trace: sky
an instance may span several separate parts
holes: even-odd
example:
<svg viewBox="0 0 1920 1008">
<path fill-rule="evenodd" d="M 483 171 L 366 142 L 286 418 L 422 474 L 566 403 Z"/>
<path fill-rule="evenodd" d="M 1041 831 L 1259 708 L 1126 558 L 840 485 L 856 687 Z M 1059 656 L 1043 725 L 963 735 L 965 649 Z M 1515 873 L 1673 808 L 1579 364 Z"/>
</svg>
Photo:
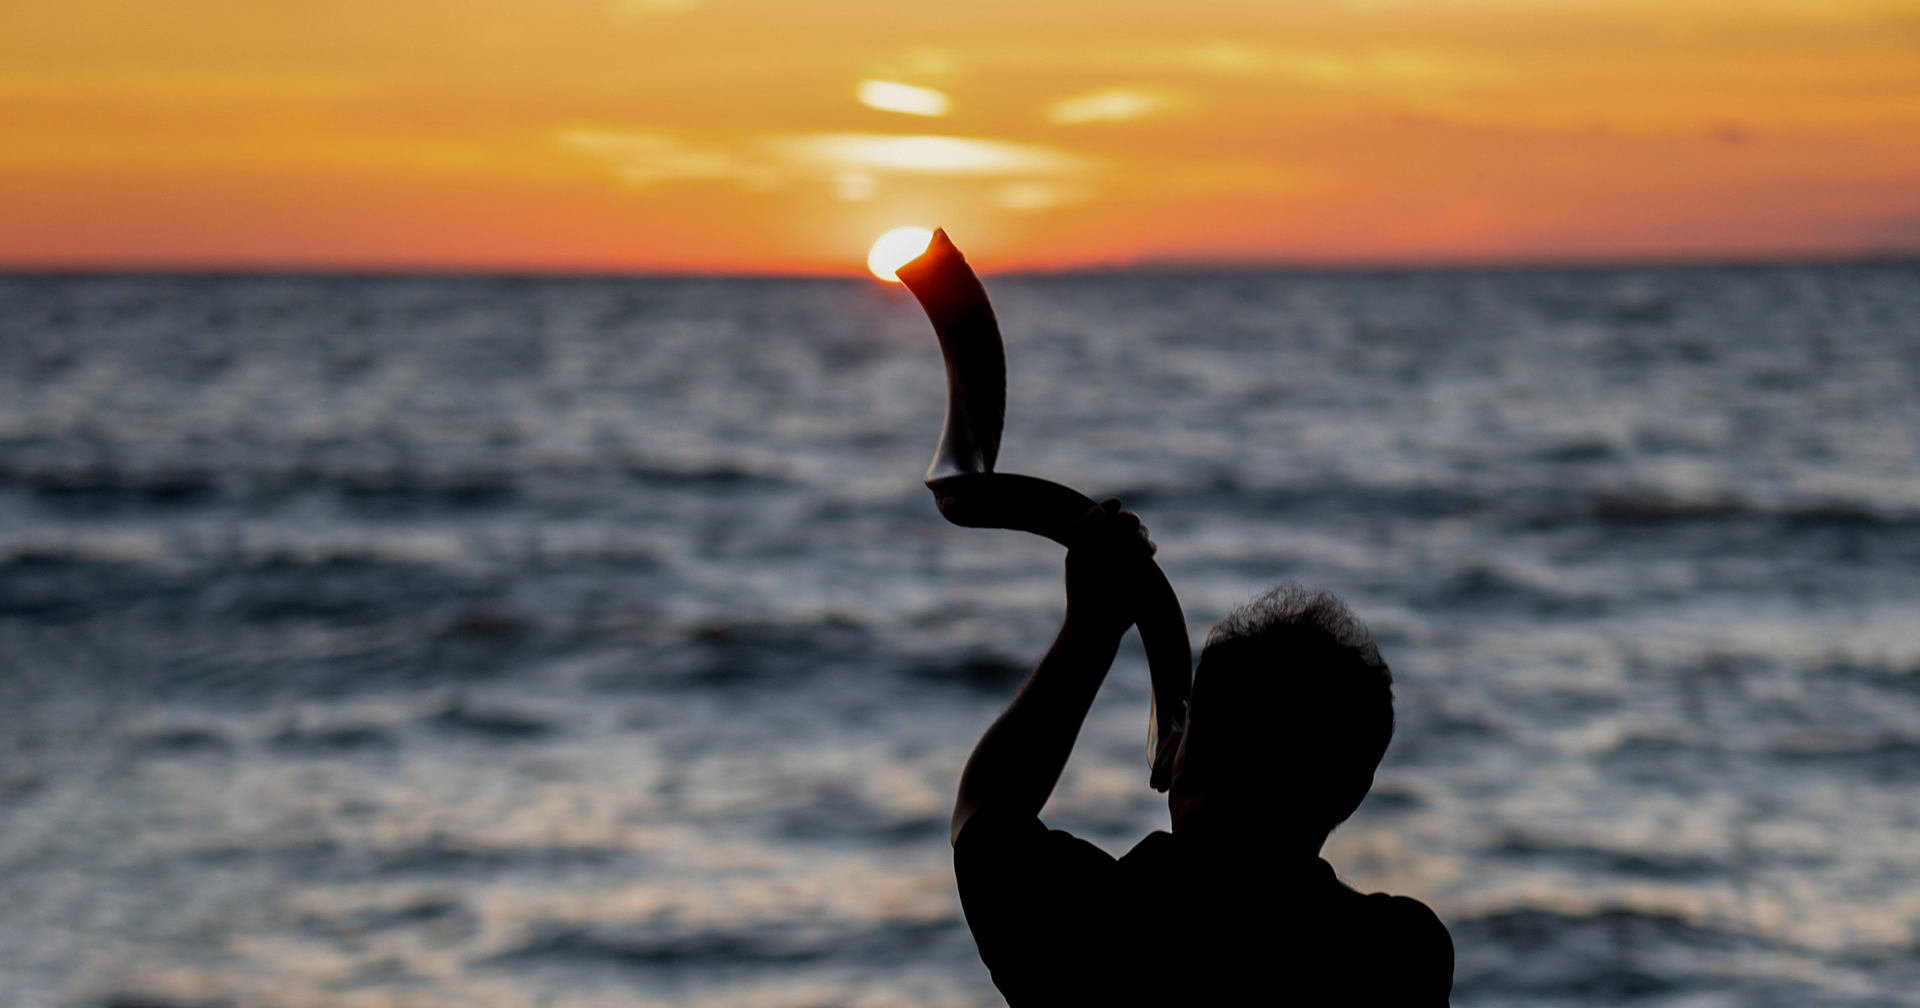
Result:
<svg viewBox="0 0 1920 1008">
<path fill-rule="evenodd" d="M 855 274 L 875 236 L 900 225 L 942 226 L 988 271 L 1187 264 L 1376 265 L 1817 259 L 1920 254 L 1920 0 L 969 0 L 963 3 L 789 0 L 0 0 L 0 268 Z"/>
</svg>

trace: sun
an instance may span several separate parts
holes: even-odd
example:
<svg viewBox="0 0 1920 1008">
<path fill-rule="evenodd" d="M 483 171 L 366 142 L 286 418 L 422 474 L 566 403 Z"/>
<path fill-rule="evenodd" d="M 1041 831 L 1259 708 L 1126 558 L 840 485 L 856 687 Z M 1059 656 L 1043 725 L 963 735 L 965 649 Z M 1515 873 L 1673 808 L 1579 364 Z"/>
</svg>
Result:
<svg viewBox="0 0 1920 1008">
<path fill-rule="evenodd" d="M 930 229 L 916 226 L 906 226 L 891 230 L 880 236 L 871 247 L 867 260 L 868 269 L 881 280 L 898 283 L 897 269 L 918 257 L 926 250 L 934 235 Z"/>
</svg>

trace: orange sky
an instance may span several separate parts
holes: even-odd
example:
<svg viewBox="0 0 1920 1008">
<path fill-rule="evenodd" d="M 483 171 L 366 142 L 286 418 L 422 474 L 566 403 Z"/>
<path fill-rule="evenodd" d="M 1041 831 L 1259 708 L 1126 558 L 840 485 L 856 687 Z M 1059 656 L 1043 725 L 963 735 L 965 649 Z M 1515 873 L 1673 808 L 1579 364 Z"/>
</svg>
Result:
<svg viewBox="0 0 1920 1008">
<path fill-rule="evenodd" d="M 874 236 L 899 224 L 944 225 L 982 266 L 1003 269 L 1200 260 L 1338 264 L 1852 256 L 1920 253 L 1920 0 L 974 0 L 934 3 L 795 0 L 0 0 L 0 268 L 432 269 L 855 272 Z"/>
</svg>

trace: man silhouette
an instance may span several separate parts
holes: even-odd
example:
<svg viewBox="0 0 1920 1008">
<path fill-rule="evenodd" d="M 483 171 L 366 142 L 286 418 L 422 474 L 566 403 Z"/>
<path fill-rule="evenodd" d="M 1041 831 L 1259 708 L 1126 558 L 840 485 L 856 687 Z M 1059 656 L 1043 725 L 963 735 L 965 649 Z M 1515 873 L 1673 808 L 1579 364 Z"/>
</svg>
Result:
<svg viewBox="0 0 1920 1008">
<path fill-rule="evenodd" d="M 1130 624 L 1137 572 L 1154 548 L 1136 516 L 1109 499 L 1082 517 L 1066 561 L 1067 613 L 1057 639 L 974 749 L 961 780 L 951 828 L 964 912 L 993 980 L 1013 1008 L 1032 1006 L 1445 1006 L 1451 987 L 1452 947 L 1448 932 L 1428 907 L 1411 898 L 1360 894 L 1340 883 L 1318 853 L 1331 829 L 1351 815 L 1367 792 L 1394 725 L 1390 674 L 1364 627 L 1333 594 L 1284 584 L 1227 617 L 1210 634 L 1196 674 L 1185 736 L 1174 740 L 1174 775 L 1168 796 L 1173 831 L 1151 833 L 1118 861 L 1084 840 L 1045 827 L 1037 818 L 1070 754 L 1080 726 Z"/>
</svg>

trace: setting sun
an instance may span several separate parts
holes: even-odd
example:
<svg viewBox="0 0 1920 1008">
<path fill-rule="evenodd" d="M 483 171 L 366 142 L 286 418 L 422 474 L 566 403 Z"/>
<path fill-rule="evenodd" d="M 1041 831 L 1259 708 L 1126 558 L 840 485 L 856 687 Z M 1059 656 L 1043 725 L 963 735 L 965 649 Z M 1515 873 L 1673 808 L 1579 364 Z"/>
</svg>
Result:
<svg viewBox="0 0 1920 1008">
<path fill-rule="evenodd" d="M 900 282 L 896 271 L 925 252 L 933 236 L 933 232 L 925 227 L 907 226 L 891 230 L 880 236 L 872 245 L 867 258 L 868 269 L 881 280 L 896 283 Z"/>
</svg>

